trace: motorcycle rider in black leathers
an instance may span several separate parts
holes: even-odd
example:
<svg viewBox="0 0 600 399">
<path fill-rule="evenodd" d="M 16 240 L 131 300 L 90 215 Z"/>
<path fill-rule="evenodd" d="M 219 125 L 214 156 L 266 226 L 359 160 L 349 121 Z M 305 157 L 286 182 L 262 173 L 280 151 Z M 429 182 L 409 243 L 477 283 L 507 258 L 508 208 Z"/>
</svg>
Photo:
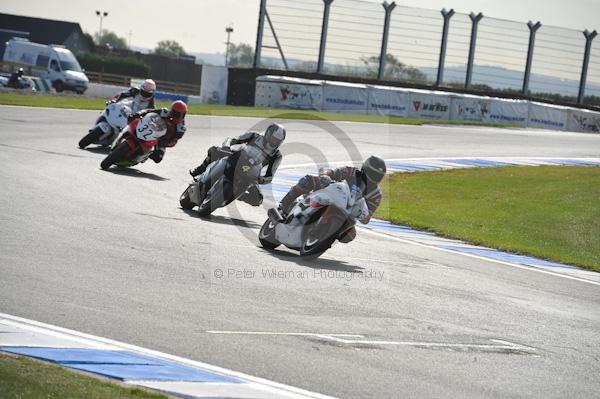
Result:
<svg viewBox="0 0 600 399">
<path fill-rule="evenodd" d="M 286 135 L 285 128 L 279 124 L 271 124 L 266 130 L 263 135 L 255 132 L 248 132 L 241 135 L 239 137 L 226 140 L 222 147 L 218 147 L 214 146 L 209 148 L 207 156 L 201 165 L 188 172 L 194 177 L 201 175 L 211 163 L 217 160 L 231 155 L 233 151 L 238 151 L 241 149 L 233 150 L 229 147 L 239 144 L 246 144 L 245 150 L 249 152 L 257 162 L 261 163 L 263 167 L 268 165 L 265 175 L 260 177 L 257 184 L 252 185 L 239 199 L 253 206 L 259 206 L 263 200 L 263 196 L 258 185 L 263 184 L 267 184 L 271 182 L 275 173 L 281 162 L 282 156 L 279 147 L 285 139 Z"/>
<path fill-rule="evenodd" d="M 16 88 L 21 88 L 20 80 L 22 77 L 24 72 L 23 68 L 18 68 L 17 72 L 12 73 L 6 85 L 7 87 Z"/>
</svg>

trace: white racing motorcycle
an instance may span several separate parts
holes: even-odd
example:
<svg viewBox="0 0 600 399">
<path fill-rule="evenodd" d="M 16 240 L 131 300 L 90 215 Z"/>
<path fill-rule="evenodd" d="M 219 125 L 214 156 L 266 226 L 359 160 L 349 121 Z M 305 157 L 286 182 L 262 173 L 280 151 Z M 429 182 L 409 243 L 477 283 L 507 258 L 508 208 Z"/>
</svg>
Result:
<svg viewBox="0 0 600 399">
<path fill-rule="evenodd" d="M 128 116 L 132 114 L 133 99 L 125 99 L 121 101 L 109 103 L 97 119 L 94 128 L 90 129 L 88 133 L 79 141 L 78 145 L 82 149 L 91 144 L 98 144 L 105 147 L 110 146 L 124 127 L 128 125 Z"/>
<path fill-rule="evenodd" d="M 269 217 L 262 226 L 259 233 L 259 241 L 264 248 L 273 249 L 282 244 L 291 249 L 298 250 L 303 257 L 316 258 L 325 252 L 337 240 L 346 243 L 351 239 L 346 235 L 347 231 L 355 225 L 356 220 L 367 216 L 369 212 L 365 200 L 357 187 L 350 188 L 346 181 L 332 183 L 326 187 L 299 198 L 285 220 L 276 209 L 270 209 L 268 213 Z"/>
</svg>

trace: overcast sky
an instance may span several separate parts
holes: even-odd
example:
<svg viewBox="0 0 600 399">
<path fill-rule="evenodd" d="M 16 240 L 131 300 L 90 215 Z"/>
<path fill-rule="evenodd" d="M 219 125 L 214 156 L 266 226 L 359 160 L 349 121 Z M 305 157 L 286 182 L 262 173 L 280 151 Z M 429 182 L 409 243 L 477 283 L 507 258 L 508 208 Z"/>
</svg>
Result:
<svg viewBox="0 0 600 399">
<path fill-rule="evenodd" d="M 231 41 L 248 43 L 254 46 L 259 0 L 179 0 L 175 2 L 151 0 L 137 1 L 97 0 L 93 2 L 78 0 L 63 0 L 51 2 L 36 0 L 2 0 L 0 12 L 78 22 L 84 31 L 94 34 L 98 31 L 100 19 L 95 15 L 95 9 L 110 13 L 103 21 L 103 29 L 110 30 L 131 41 L 131 45 L 153 49 L 159 40 L 176 40 L 189 52 L 224 52 L 225 26 L 233 23 L 234 31 Z M 399 5 L 433 9 L 453 8 L 458 12 L 483 12 L 485 16 L 520 21 L 539 20 L 544 24 L 576 29 L 600 30 L 600 0 L 399 0 Z M 335 0 L 333 4 L 341 4 L 349 0 Z"/>
</svg>

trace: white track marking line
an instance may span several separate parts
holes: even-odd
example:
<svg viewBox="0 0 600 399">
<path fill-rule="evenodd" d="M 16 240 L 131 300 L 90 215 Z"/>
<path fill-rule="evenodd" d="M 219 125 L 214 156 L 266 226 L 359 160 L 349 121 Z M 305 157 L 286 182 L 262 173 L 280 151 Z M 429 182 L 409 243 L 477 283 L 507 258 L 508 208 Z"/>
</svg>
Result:
<svg viewBox="0 0 600 399">
<path fill-rule="evenodd" d="M 347 338 L 365 338 L 364 335 L 354 334 L 337 334 L 317 333 L 295 332 L 280 332 L 258 331 L 222 331 L 210 330 L 205 333 L 215 334 L 236 335 L 300 336 L 319 338 L 348 345 L 389 345 L 434 348 L 450 348 L 473 349 L 496 350 L 506 349 L 509 350 L 536 351 L 535 348 L 503 340 L 493 339 L 489 339 L 496 344 L 455 343 L 433 342 L 405 341 L 388 341 L 376 340 L 346 339 Z"/>
<path fill-rule="evenodd" d="M 68 339 L 79 340 L 83 342 L 102 344 L 113 348 L 110 349 L 124 349 L 177 362 L 196 367 L 213 372 L 260 384 L 263 389 L 274 394 L 282 394 L 294 398 L 302 398 L 331 399 L 332 397 L 276 382 L 259 377 L 253 376 L 205 363 L 137 346 L 68 329 L 19 317 L 6 314 L 0 312 L 0 319 L 10 320 L 12 325 L 17 325 L 22 329 L 55 336 Z"/>
<path fill-rule="evenodd" d="M 207 330 L 206 333 L 213 334 L 236 335 L 269 335 L 292 336 L 318 336 L 341 337 L 347 337 L 362 338 L 365 336 L 358 334 L 340 334 L 336 333 L 332 334 L 324 333 L 296 332 L 280 332 L 258 331 L 231 331 Z"/>
</svg>

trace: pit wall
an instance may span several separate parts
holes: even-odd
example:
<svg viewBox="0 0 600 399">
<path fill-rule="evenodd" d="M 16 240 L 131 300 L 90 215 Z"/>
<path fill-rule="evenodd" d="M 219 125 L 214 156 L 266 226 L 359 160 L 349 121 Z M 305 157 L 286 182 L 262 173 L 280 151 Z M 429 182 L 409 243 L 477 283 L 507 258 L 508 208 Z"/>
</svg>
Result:
<svg viewBox="0 0 600 399">
<path fill-rule="evenodd" d="M 493 124 L 577 132 L 600 133 L 600 112 L 534 102 L 526 100 L 514 100 L 454 93 L 362 84 L 305 79 L 266 75 L 257 77 L 254 104 L 259 107 L 302 109 L 341 113 L 405 117 L 444 120 L 480 122 Z"/>
</svg>

